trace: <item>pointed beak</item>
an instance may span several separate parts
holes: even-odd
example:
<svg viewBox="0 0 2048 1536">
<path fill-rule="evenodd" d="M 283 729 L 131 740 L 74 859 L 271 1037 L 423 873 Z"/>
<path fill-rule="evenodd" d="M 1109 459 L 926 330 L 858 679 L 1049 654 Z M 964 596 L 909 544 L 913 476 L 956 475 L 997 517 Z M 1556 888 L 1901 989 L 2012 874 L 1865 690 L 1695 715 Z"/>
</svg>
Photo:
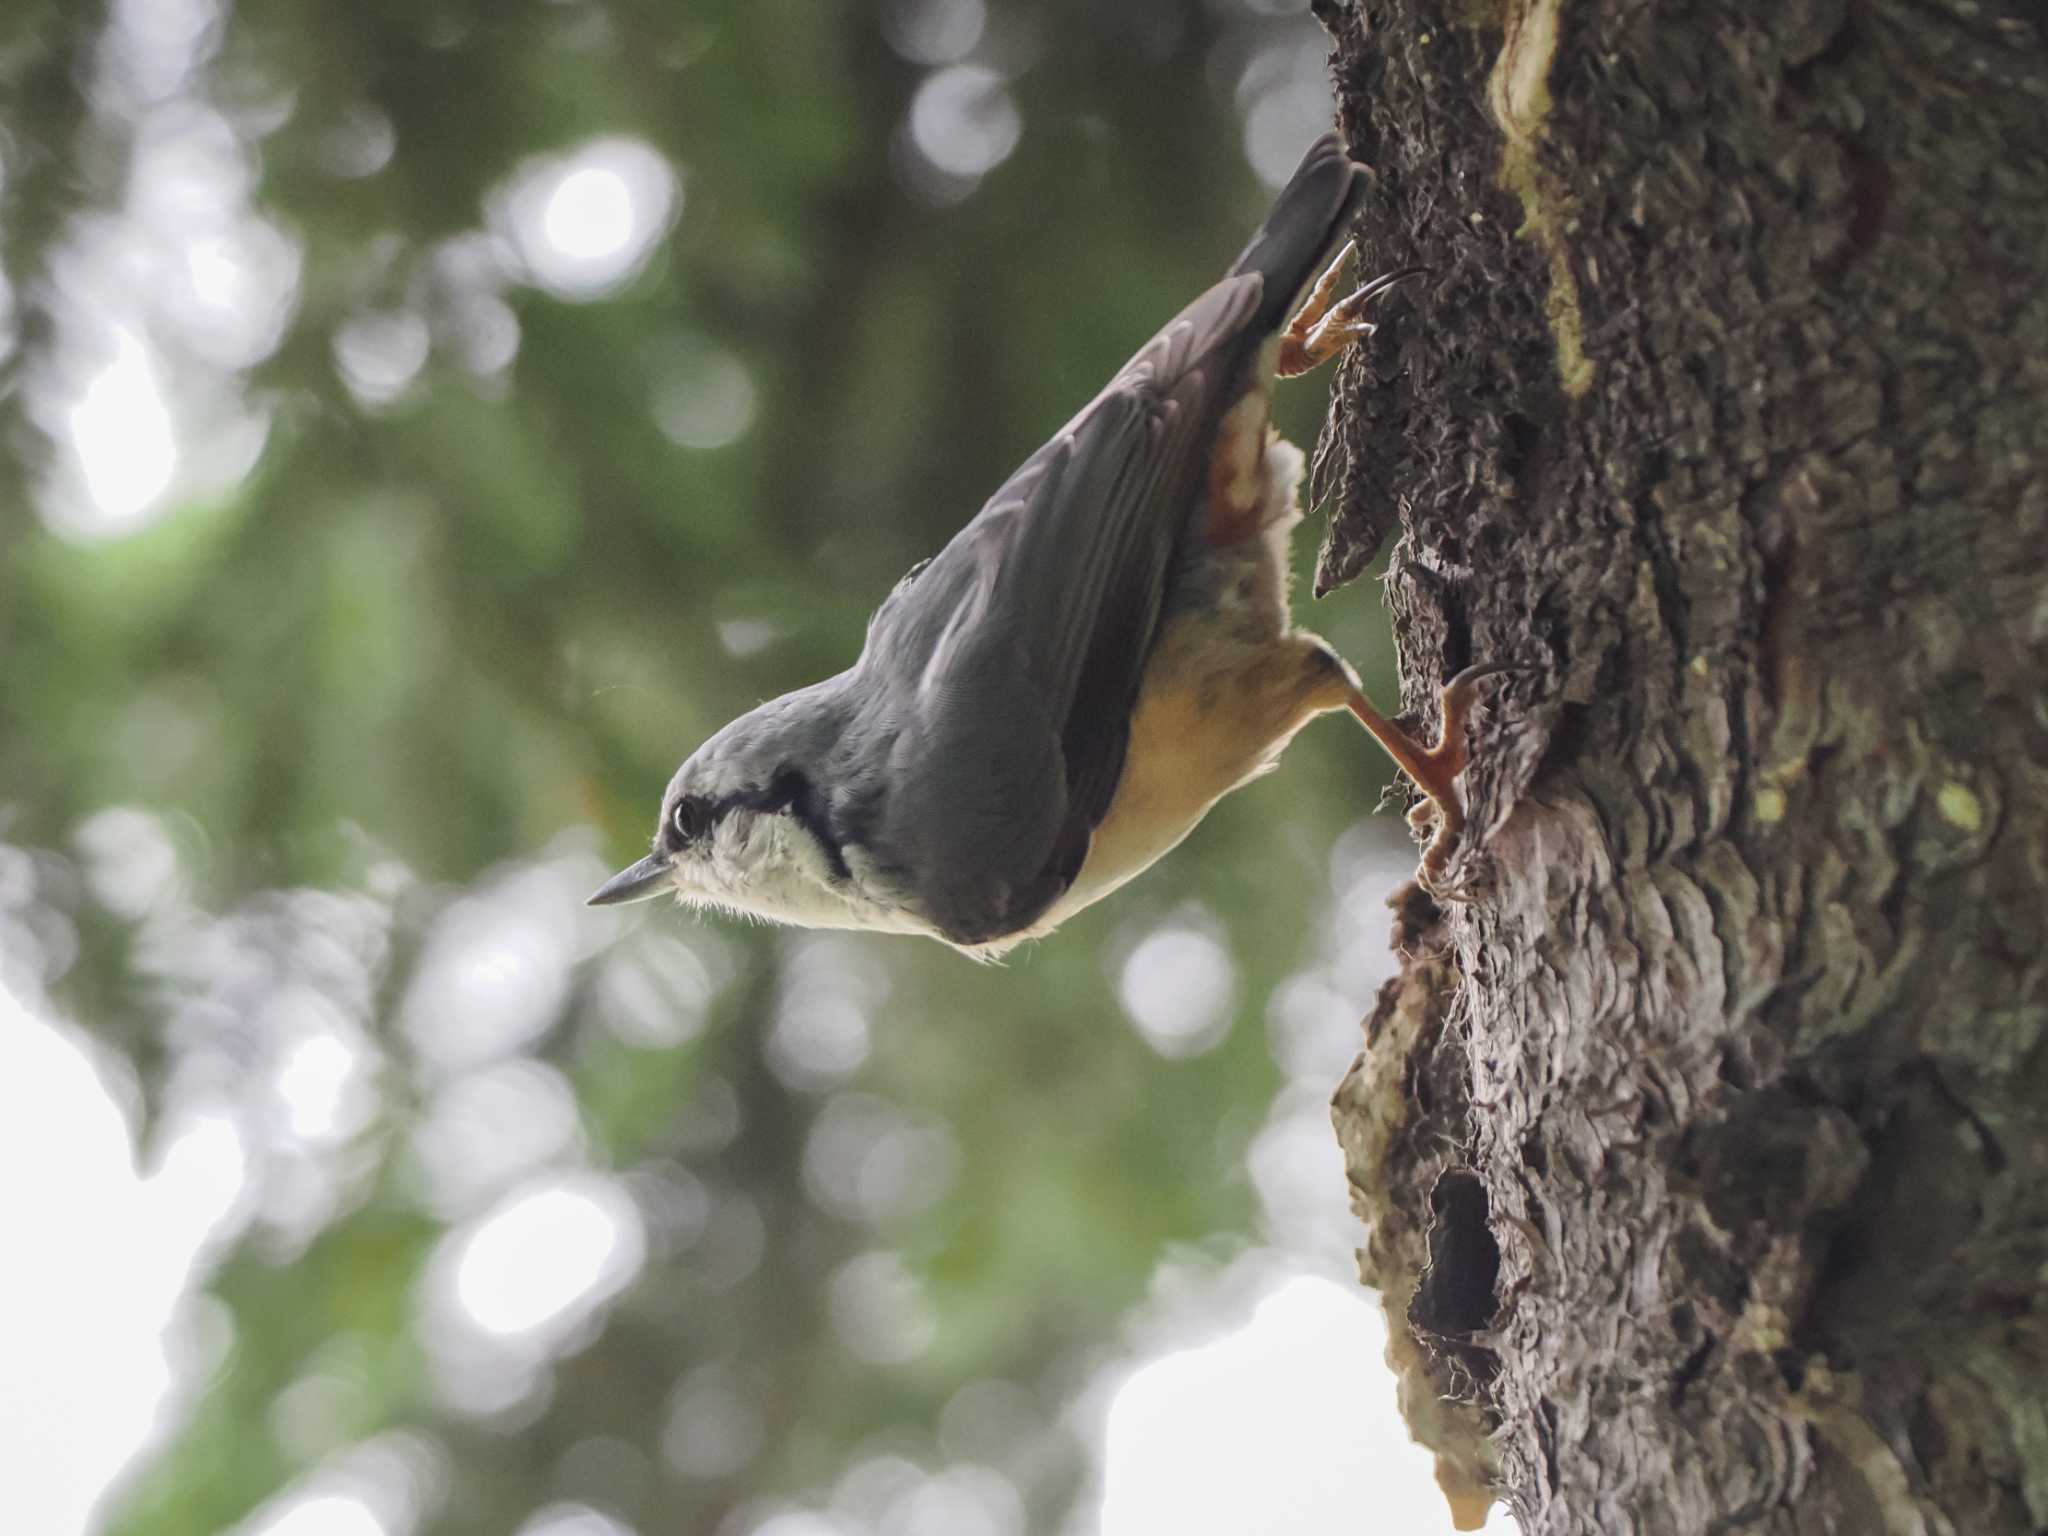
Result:
<svg viewBox="0 0 2048 1536">
<path fill-rule="evenodd" d="M 588 898 L 587 905 L 599 906 L 629 903 L 654 897 L 668 882 L 671 866 L 670 856 L 658 852 L 649 855 L 614 875 Z"/>
</svg>

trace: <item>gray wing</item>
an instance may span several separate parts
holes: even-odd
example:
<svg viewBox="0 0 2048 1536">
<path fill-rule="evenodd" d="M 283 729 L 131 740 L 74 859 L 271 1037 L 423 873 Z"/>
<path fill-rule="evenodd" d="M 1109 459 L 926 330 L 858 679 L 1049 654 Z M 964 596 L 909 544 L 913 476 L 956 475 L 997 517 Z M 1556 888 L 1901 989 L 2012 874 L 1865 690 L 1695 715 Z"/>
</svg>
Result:
<svg viewBox="0 0 2048 1536">
<path fill-rule="evenodd" d="M 1264 284 L 1257 273 L 1228 277 L 1189 306 L 1120 371 L 1102 393 L 1013 475 L 966 528 L 876 615 L 858 671 L 876 710 L 861 724 L 889 763 L 868 846 L 936 926 L 957 943 L 981 942 L 1025 928 L 1072 883 L 1119 781 L 1134 706 L 1176 549 L 1200 501 L 1216 419 L 1242 381 Z"/>
</svg>

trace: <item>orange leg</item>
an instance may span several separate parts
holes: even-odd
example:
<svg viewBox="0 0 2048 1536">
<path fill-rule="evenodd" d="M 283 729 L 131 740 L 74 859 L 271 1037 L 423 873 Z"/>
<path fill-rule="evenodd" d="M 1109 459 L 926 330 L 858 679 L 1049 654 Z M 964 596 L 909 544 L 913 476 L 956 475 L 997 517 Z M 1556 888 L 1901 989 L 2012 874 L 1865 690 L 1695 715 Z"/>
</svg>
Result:
<svg viewBox="0 0 2048 1536">
<path fill-rule="evenodd" d="M 1435 745 L 1425 746 L 1380 712 L 1361 691 L 1351 689 L 1345 703 L 1434 805 L 1436 832 L 1421 860 L 1426 881 L 1440 877 L 1465 823 L 1464 809 L 1455 782 L 1468 763 L 1466 732 L 1479 684 L 1485 678 L 1518 669 L 1509 664 L 1494 663 L 1468 667 L 1445 685 L 1441 695 L 1441 728 Z M 1429 805 L 1418 805 L 1409 819 L 1418 826 L 1429 818 Z"/>
<path fill-rule="evenodd" d="M 1348 242 L 1321 275 L 1282 335 L 1276 372 L 1279 377 L 1293 377 L 1308 372 L 1352 344 L 1371 335 L 1376 327 L 1362 317 L 1370 303 L 1394 284 L 1422 272 L 1422 268 L 1401 269 L 1368 282 L 1340 302 L 1332 304 L 1332 298 L 1342 282 L 1343 269 L 1355 250 L 1355 242 Z"/>
</svg>

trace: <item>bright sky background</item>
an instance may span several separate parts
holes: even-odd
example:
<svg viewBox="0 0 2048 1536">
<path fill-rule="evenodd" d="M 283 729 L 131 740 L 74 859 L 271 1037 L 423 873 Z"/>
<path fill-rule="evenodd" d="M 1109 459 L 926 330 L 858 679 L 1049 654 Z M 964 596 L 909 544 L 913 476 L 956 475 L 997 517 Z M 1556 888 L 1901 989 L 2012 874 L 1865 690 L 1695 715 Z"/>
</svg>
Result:
<svg viewBox="0 0 2048 1536">
<path fill-rule="evenodd" d="M 0 1468 L 18 1531 L 57 1536 L 86 1530 L 91 1505 L 147 1436 L 172 1384 L 164 1331 L 188 1291 L 199 1248 L 231 1207 L 243 1180 L 239 1142 L 226 1122 L 200 1120 L 182 1129 L 156 1171 L 138 1178 L 128 1128 L 90 1063 L 79 1035 L 32 1018 L 12 996 L 0 990 L 0 1206 L 8 1231 L 8 1261 L 0 1266 Z"/>
</svg>

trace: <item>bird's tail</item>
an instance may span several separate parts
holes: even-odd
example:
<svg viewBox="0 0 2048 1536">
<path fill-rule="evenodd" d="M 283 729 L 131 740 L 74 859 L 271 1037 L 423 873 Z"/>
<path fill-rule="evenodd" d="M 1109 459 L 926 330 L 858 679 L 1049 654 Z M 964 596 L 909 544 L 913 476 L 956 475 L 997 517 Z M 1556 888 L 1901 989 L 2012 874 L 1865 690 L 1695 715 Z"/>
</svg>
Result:
<svg viewBox="0 0 2048 1536">
<path fill-rule="evenodd" d="M 1266 332 L 1278 330 L 1286 321 L 1303 289 L 1319 274 L 1348 229 L 1352 216 L 1366 193 L 1372 174 L 1366 166 L 1351 159 L 1339 135 L 1333 131 L 1315 141 L 1278 197 L 1269 216 L 1231 268 L 1231 276 L 1256 272 L 1264 282 L 1257 323 Z"/>
</svg>

